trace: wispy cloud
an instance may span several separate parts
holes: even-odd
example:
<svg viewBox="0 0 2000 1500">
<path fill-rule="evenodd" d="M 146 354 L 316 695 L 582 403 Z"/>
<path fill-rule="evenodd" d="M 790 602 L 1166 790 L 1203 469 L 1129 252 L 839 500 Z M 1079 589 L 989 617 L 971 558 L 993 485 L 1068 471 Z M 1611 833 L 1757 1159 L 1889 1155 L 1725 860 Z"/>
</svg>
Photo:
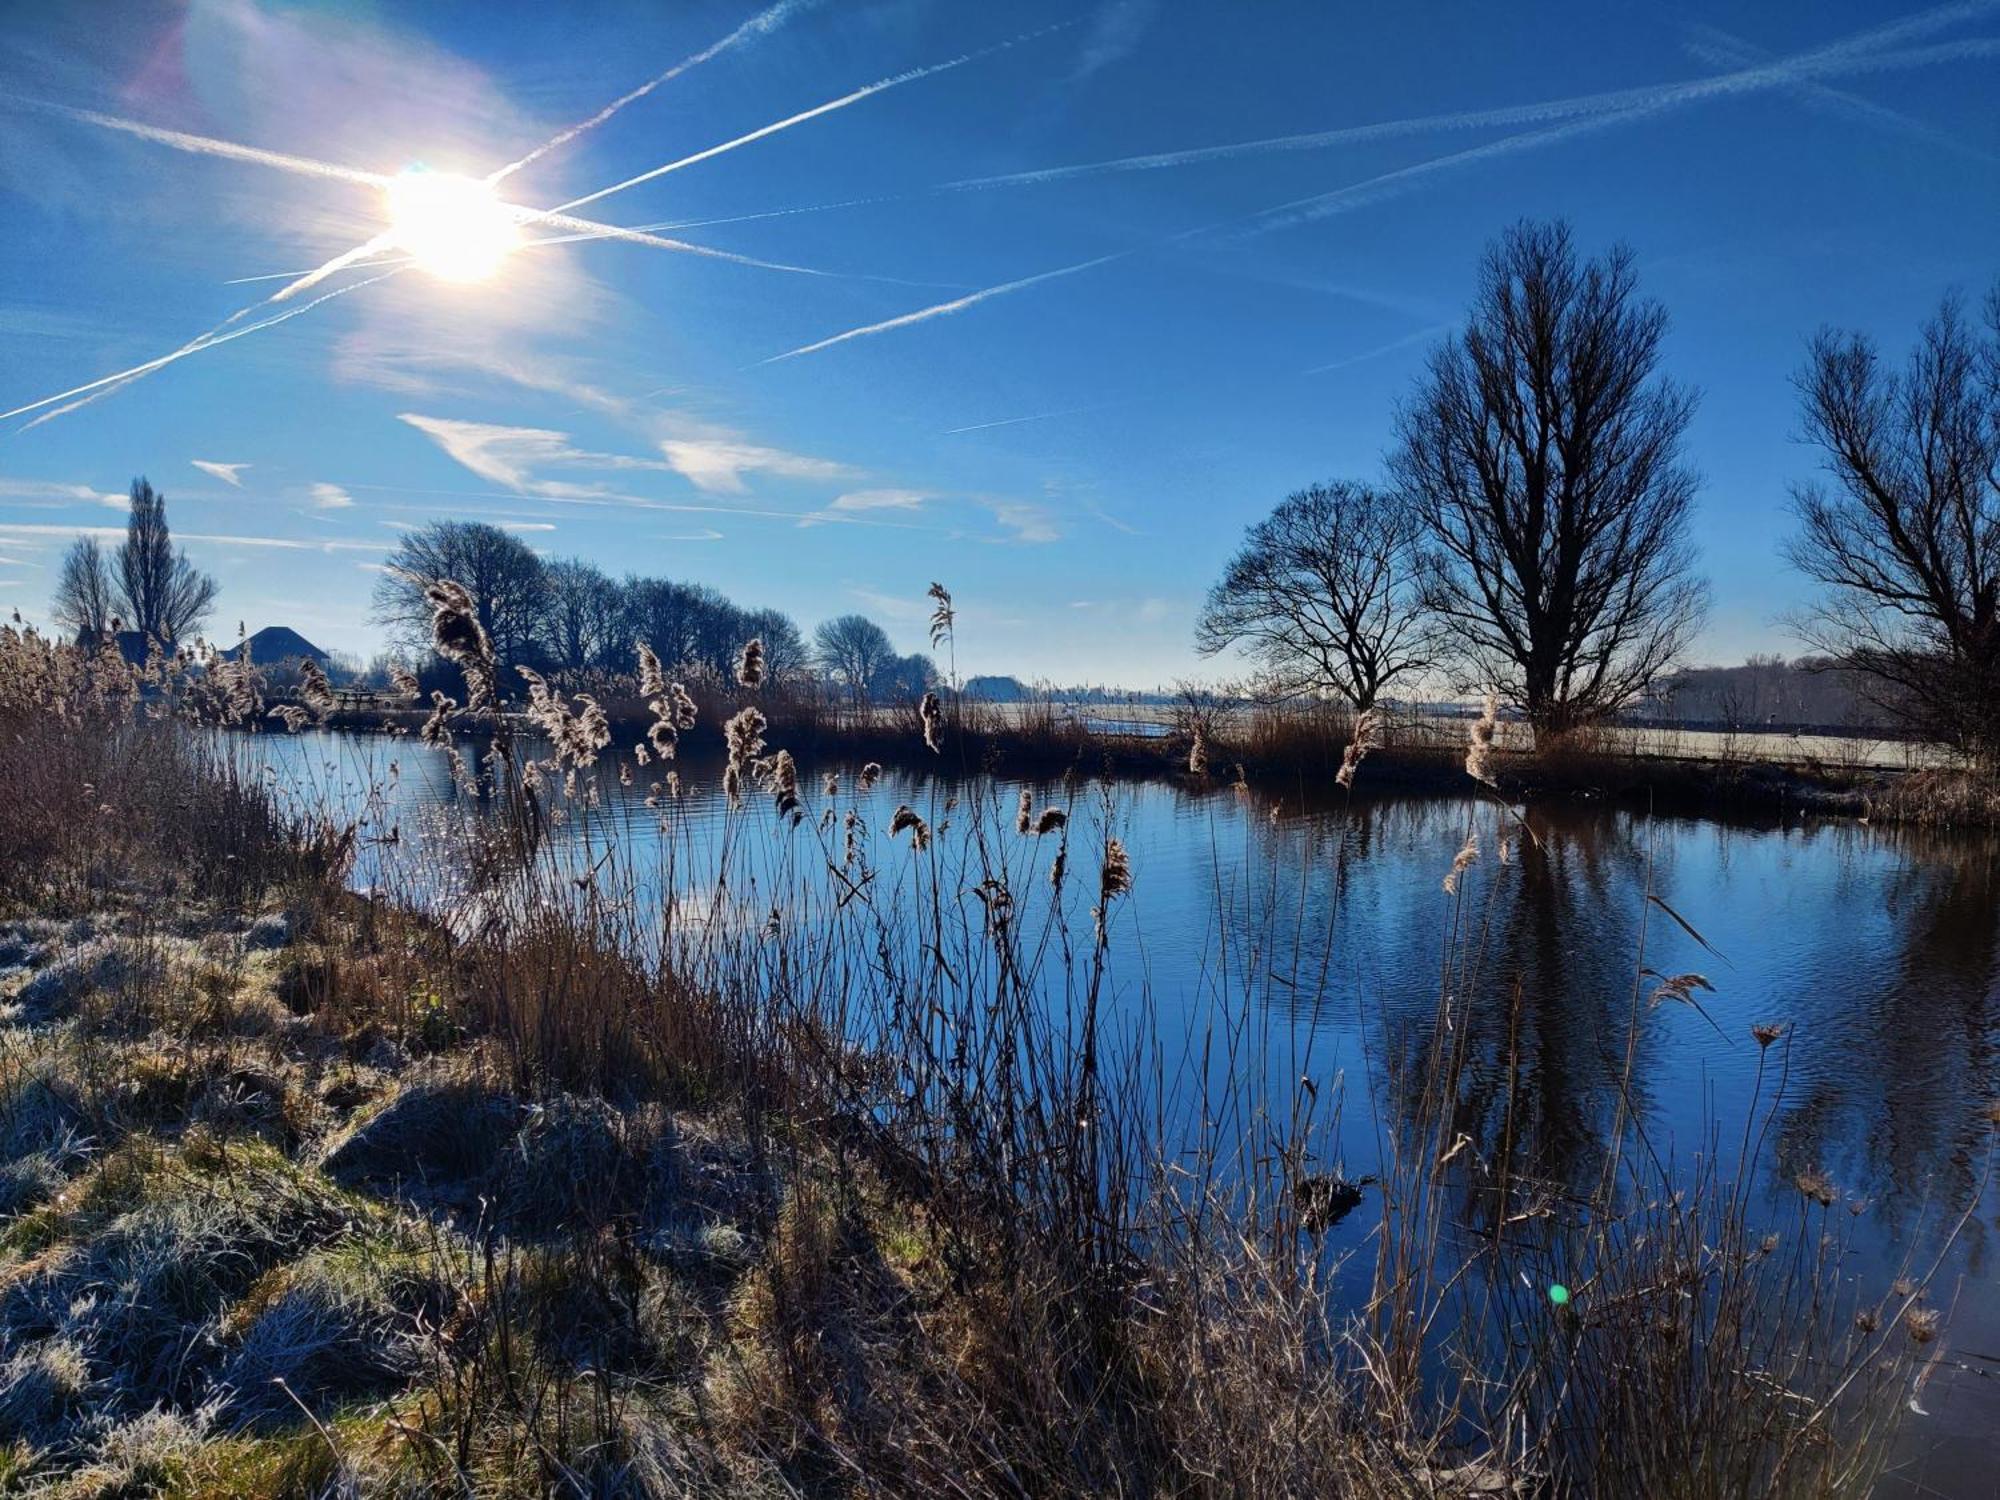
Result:
<svg viewBox="0 0 2000 1500">
<path fill-rule="evenodd" d="M 839 480 L 854 473 L 845 464 L 742 441 L 732 437 L 689 437 L 664 440 L 660 445 L 669 467 L 705 493 L 740 494 L 747 492 L 746 475 L 768 474 L 784 478 L 807 480 Z"/>
<path fill-rule="evenodd" d="M 354 506 L 353 496 L 343 487 L 329 482 L 315 482 L 309 488 L 310 503 L 314 509 L 322 511 L 345 509 Z"/>
<path fill-rule="evenodd" d="M 233 487 L 242 488 L 241 472 L 251 466 L 245 462 L 229 463 L 199 459 L 190 459 L 192 466 Z"/>
<path fill-rule="evenodd" d="M 924 491 L 895 488 L 849 491 L 835 498 L 830 505 L 830 510 L 853 512 L 889 509 L 896 510 L 916 510 L 932 497 Z"/>
<path fill-rule="evenodd" d="M 554 532 L 557 528 L 553 523 L 513 521 L 502 521 L 498 523 L 500 529 L 524 533 L 545 533 Z"/>
<path fill-rule="evenodd" d="M 999 525 L 1011 533 L 1011 540 L 1022 543 L 1043 544 L 1059 541 L 1062 534 L 1051 514 L 1045 507 L 1029 502 L 998 500 L 988 500 L 981 502 Z"/>
<path fill-rule="evenodd" d="M 1097 10 L 1071 76 L 1071 82 L 1079 82 L 1128 56 L 1135 50 L 1154 21 L 1159 9 L 1158 0 L 1107 0 Z"/>
</svg>

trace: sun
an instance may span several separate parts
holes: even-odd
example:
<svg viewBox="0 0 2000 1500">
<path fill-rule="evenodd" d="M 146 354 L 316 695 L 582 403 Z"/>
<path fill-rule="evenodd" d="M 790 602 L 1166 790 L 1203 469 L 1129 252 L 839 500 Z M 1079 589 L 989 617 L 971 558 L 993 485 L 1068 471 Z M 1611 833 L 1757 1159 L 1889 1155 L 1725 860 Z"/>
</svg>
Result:
<svg viewBox="0 0 2000 1500">
<path fill-rule="evenodd" d="M 518 218 L 497 196 L 490 182 L 413 165 L 392 178 L 387 190 L 389 219 L 395 242 L 420 267 L 439 279 L 456 282 L 476 282 L 490 278 L 520 242 Z"/>
</svg>

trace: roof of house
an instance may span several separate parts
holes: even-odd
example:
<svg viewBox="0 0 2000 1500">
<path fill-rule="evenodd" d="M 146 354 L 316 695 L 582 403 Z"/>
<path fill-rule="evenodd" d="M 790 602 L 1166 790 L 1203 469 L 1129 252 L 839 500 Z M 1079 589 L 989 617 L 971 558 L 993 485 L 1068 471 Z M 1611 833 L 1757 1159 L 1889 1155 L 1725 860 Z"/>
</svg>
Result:
<svg viewBox="0 0 2000 1500">
<path fill-rule="evenodd" d="M 239 650 L 247 650 L 252 665 L 270 665 L 306 657 L 310 657 L 322 663 L 328 661 L 328 655 L 289 627 L 276 625 L 261 629 L 248 637 Z"/>
</svg>

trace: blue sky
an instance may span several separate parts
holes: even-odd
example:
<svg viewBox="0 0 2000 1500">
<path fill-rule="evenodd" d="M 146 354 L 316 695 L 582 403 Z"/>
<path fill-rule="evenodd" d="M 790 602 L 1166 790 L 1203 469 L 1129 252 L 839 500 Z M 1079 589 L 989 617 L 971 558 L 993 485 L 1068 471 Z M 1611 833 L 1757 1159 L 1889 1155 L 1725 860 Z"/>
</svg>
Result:
<svg viewBox="0 0 2000 1500">
<path fill-rule="evenodd" d="M 506 523 L 547 553 L 706 583 L 812 623 L 859 608 L 917 649 L 932 577 L 958 595 L 962 669 L 1146 685 L 1200 669 L 1189 640 L 1201 596 L 1250 521 L 1310 480 L 1378 475 L 1394 412 L 1431 344 L 1464 309 L 1482 245 L 1518 216 L 1569 216 L 1588 250 L 1623 239 L 1672 317 L 1668 369 L 1703 393 L 1690 455 L 1705 477 L 1696 532 L 1716 601 L 1699 657 L 1792 648 L 1779 619 L 1804 586 L 1781 564 L 1787 485 L 1812 473 L 1790 383 L 1808 333 L 1827 322 L 1872 333 L 1899 354 L 1948 288 L 1981 295 L 2000 272 L 2000 0 L 1920 8 L 1853 4 L 1440 6 L 948 3 L 321 5 L 16 4 L 0 25 L 0 409 L 30 407 L 0 423 L 0 605 L 41 617 L 59 554 L 77 528 L 121 526 L 121 492 L 142 471 L 162 489 L 190 553 L 222 581 L 221 628 L 287 623 L 332 649 L 373 650 L 366 596 L 398 528 L 443 515 Z M 724 256 L 537 222 L 487 281 L 452 283 L 389 250 L 260 308 L 287 280 L 231 281 L 311 269 L 385 231 L 384 181 L 411 166 L 484 178 L 690 58 L 692 64 L 500 181 L 506 201 L 547 210 L 721 145 L 729 148 L 570 210 Z M 204 333 L 224 337 L 130 382 L 45 400 L 177 350 Z M 877 83 L 929 69 L 781 129 L 735 141 Z"/>
</svg>

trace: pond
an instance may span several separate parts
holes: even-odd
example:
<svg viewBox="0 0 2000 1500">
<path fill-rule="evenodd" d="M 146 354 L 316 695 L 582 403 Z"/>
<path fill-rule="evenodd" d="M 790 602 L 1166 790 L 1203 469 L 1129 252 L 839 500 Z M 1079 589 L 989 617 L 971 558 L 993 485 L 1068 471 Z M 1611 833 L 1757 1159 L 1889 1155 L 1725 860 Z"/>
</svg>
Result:
<svg viewBox="0 0 2000 1500">
<path fill-rule="evenodd" d="M 629 786 L 600 765 L 597 808 L 554 831 L 556 857 L 611 844 L 645 900 L 708 898 L 705 872 L 728 860 L 741 921 L 758 923 L 841 856 L 842 828 L 826 811 L 857 807 L 878 902 L 929 892 L 970 904 L 977 868 L 941 862 L 954 842 L 989 841 L 1020 899 L 1024 937 L 1091 933 L 1099 826 L 1124 840 L 1135 876 L 1108 916 L 1108 983 L 1125 1037 L 1152 1046 L 1166 1074 L 1230 1074 L 1282 1101 L 1305 1079 L 1345 1100 L 1317 1147 L 1323 1161 L 1354 1177 L 1373 1171 L 1396 1092 L 1381 1081 L 1428 1037 L 1443 988 L 1459 985 L 1474 1030 L 1472 1098 L 1514 1069 L 1516 1126 L 1533 1133 L 1546 1177 L 1580 1184 L 1593 1174 L 1616 1110 L 1634 1012 L 1630 1095 L 1651 1141 L 1677 1159 L 1739 1133 L 1759 1085 L 1773 1122 L 1760 1185 L 1777 1214 L 1801 1171 L 1823 1170 L 1855 1218 L 1855 1248 L 1845 1274 L 1886 1282 L 1906 1260 L 1925 1266 L 1945 1233 L 1956 1228 L 1933 1292 L 1949 1316 L 1941 1356 L 1917 1397 L 1890 1489 L 1910 1493 L 1989 1493 L 2000 1406 L 2000 1291 L 1990 1253 L 2000 1200 L 1985 1175 L 1994 1131 L 1984 1114 L 2000 1092 L 2000 841 L 1819 819 L 1768 826 L 1674 818 L 1585 803 L 1539 806 L 1518 817 L 1492 798 L 1302 797 L 1157 780 L 1063 785 L 895 766 L 865 795 L 849 763 L 802 766 L 804 817 L 794 826 L 759 796 L 730 814 L 713 765 L 686 764 L 687 795 L 650 807 L 644 768 Z M 311 732 L 248 741 L 278 785 L 307 804 L 369 813 L 375 838 L 397 829 L 397 843 L 367 845 L 355 879 L 392 884 L 425 816 L 463 805 L 440 756 L 408 740 Z M 1072 878 L 1059 899 L 1045 878 L 1056 843 L 1016 834 L 1013 813 L 1021 790 L 1070 809 Z M 939 872 L 923 887 L 907 839 L 890 839 L 890 812 L 905 802 L 938 828 Z M 1654 1004 L 1640 971 L 1699 972 L 1714 988 Z M 1480 844 L 1453 897 L 1442 884 L 1470 832 Z M 1059 967 L 1045 985 L 1045 1004 L 1073 1004 L 1075 983 Z M 1367 1213 L 1333 1231 L 1346 1248 L 1364 1245 Z M 1768 1056 L 1750 1034 L 1760 1023 L 1786 1028 Z M 820 778 L 831 769 L 842 790 L 826 800 Z"/>
</svg>

